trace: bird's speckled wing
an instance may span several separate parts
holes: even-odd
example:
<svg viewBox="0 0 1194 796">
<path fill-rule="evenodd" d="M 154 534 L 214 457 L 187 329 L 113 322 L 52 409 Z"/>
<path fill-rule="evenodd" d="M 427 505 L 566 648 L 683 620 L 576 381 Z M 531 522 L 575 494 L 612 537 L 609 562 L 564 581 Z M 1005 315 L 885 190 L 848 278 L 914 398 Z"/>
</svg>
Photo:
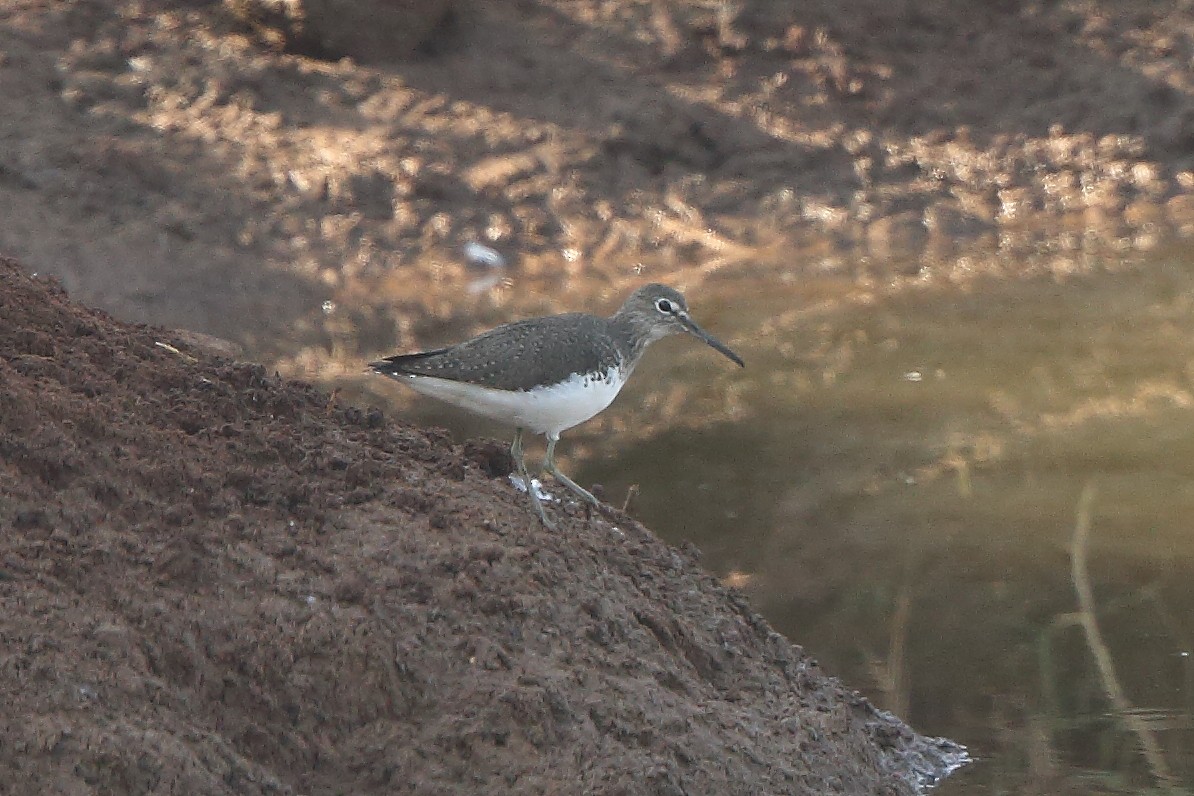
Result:
<svg viewBox="0 0 1194 796">
<path fill-rule="evenodd" d="M 578 371 L 580 362 L 600 363 L 599 371 L 603 374 L 610 367 L 618 366 L 623 356 L 616 343 L 607 336 L 609 320 L 586 314 L 574 313 L 514 322 L 496 328 L 477 337 L 450 347 L 412 354 L 394 356 L 372 363 L 369 367 L 380 373 L 392 376 L 414 375 L 435 377 L 476 384 L 503 390 L 527 390 L 537 385 L 562 382 Z"/>
</svg>

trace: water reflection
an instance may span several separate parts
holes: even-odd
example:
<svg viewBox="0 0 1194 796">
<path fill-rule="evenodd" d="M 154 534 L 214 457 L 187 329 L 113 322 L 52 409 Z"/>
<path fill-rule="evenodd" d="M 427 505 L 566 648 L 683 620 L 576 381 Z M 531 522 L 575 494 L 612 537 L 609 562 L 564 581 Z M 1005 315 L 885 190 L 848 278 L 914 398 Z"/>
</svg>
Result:
<svg viewBox="0 0 1194 796">
<path fill-rule="evenodd" d="M 971 278 L 931 283 L 861 284 L 855 281 L 709 281 L 688 296 L 703 324 L 745 356 L 744 372 L 689 340 L 665 340 L 652 349 L 613 409 L 566 435 L 561 450 L 581 484 L 601 483 L 614 504 L 638 484 L 633 512 L 671 541 L 692 540 L 703 551 L 705 566 L 748 593 L 757 608 L 840 676 L 923 731 L 966 742 L 981 761 L 940 787 L 946 794 L 1183 792 L 1194 788 L 1194 261 L 1170 251 L 1147 263 L 1059 266 L 1034 278 Z M 411 405 L 412 416 L 470 434 L 507 432 L 424 402 Z M 1075 573 L 1073 553 L 1085 517 L 1085 576 Z M 477 330 L 469 327 L 430 342 L 449 342 Z"/>
</svg>

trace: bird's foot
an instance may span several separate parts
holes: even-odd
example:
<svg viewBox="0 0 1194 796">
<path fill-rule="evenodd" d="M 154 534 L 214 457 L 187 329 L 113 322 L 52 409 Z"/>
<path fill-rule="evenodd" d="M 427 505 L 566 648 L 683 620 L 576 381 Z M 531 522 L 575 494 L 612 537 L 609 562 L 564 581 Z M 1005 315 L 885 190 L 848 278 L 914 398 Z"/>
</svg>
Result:
<svg viewBox="0 0 1194 796">
<path fill-rule="evenodd" d="M 543 504 L 544 498 L 554 500 L 542 487 L 538 481 L 532 478 L 525 472 L 517 474 L 511 474 L 510 479 L 516 488 L 527 493 L 529 500 L 534 511 L 546 527 L 554 529 L 555 525 L 547 516 Z"/>
<path fill-rule="evenodd" d="M 555 479 L 585 501 L 594 506 L 599 507 L 603 504 L 590 492 L 577 484 L 564 474 L 552 463 L 548 463 L 545 468 Z"/>
</svg>

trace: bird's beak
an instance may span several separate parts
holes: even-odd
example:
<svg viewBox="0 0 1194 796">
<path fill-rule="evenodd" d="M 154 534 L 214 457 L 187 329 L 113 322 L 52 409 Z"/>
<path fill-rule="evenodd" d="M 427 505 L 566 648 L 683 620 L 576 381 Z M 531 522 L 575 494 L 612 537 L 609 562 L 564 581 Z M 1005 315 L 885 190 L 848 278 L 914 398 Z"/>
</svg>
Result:
<svg viewBox="0 0 1194 796">
<path fill-rule="evenodd" d="M 682 323 L 687 331 L 702 340 L 710 346 L 721 353 L 741 367 L 745 366 L 744 361 L 728 347 L 702 329 L 685 313 L 675 315 Z"/>
</svg>

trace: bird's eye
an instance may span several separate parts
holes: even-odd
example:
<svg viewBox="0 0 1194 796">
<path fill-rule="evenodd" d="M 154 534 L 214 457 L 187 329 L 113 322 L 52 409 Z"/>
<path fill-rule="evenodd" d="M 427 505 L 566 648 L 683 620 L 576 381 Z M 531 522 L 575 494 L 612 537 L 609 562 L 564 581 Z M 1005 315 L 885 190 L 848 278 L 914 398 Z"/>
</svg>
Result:
<svg viewBox="0 0 1194 796">
<path fill-rule="evenodd" d="M 661 312 L 667 314 L 674 314 L 675 308 L 672 302 L 665 298 L 661 298 L 656 301 L 655 307 Z"/>
</svg>

